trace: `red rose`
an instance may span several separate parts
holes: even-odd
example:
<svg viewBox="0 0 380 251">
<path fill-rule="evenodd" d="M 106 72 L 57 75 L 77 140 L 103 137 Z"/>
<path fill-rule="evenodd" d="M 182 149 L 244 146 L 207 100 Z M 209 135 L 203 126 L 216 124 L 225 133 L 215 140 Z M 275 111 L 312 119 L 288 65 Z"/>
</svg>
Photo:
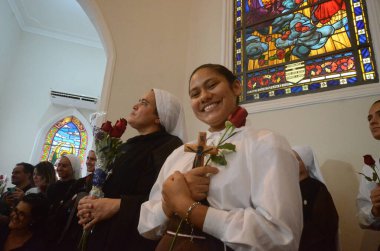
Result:
<svg viewBox="0 0 380 251">
<path fill-rule="evenodd" d="M 3 180 L 4 176 L 2 175 L 0 175 L 0 180 Z"/>
<path fill-rule="evenodd" d="M 238 128 L 245 125 L 247 114 L 248 116 L 247 110 L 240 106 L 238 106 L 234 113 L 231 114 L 228 118 L 229 121 L 237 128 Z"/>
<path fill-rule="evenodd" d="M 113 127 L 111 133 L 110 131 L 110 135 L 111 137 L 120 138 L 125 131 L 127 126 L 127 121 L 123 118 L 119 119 L 121 120 L 117 120 L 117 121 Z"/>
<path fill-rule="evenodd" d="M 106 122 L 102 124 L 101 128 L 104 132 L 111 133 L 112 129 L 112 123 L 110 121 L 106 121 Z"/>
<path fill-rule="evenodd" d="M 363 155 L 364 161 L 364 163 L 369 166 L 371 166 L 375 165 L 375 161 L 372 157 L 371 155 L 365 155 L 364 157 Z"/>
</svg>

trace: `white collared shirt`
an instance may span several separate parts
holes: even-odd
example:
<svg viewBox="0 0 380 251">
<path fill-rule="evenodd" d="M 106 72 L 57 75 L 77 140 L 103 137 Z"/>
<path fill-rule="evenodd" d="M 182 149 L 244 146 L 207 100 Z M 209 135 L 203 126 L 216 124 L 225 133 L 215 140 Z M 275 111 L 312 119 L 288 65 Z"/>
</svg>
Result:
<svg viewBox="0 0 380 251">
<path fill-rule="evenodd" d="M 218 173 L 212 176 L 207 200 L 210 203 L 203 226 L 203 231 L 219 239 L 233 249 L 241 251 L 250 250 L 298 250 L 303 221 L 302 214 L 302 202 L 299 185 L 299 173 L 298 164 L 286 139 L 268 130 L 256 130 L 251 127 L 236 128 L 237 133 L 227 141 L 236 145 L 236 152 L 226 153 L 227 166 L 220 166 L 210 163 L 219 169 Z M 142 204 L 138 229 L 141 234 L 147 238 L 158 239 L 165 231 L 166 224 L 168 220 L 162 209 L 161 197 L 162 183 L 176 170 L 185 173 L 191 169 L 194 158 L 194 153 L 184 152 L 183 146 L 174 151 L 167 159 L 150 194 L 149 201 Z M 223 132 L 208 133 L 207 144 L 216 144 Z"/>
</svg>

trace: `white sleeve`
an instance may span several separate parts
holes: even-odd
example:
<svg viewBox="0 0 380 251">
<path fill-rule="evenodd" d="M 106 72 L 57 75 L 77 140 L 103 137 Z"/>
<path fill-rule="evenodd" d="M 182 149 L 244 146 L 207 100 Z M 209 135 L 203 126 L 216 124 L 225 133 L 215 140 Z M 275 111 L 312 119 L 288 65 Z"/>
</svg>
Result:
<svg viewBox="0 0 380 251">
<path fill-rule="evenodd" d="M 287 141 L 282 137 L 277 136 L 272 133 L 268 133 L 259 136 L 258 142 L 252 146 L 245 145 L 249 148 L 245 152 L 247 167 L 251 172 L 251 187 L 246 187 L 250 190 L 250 196 L 251 206 L 236 208 L 229 211 L 221 210 L 210 207 L 207 212 L 203 227 L 203 231 L 212 235 L 224 242 L 233 249 L 238 251 L 259 250 L 267 251 L 272 250 L 298 250 L 303 225 L 302 210 L 302 202 L 299 185 L 299 174 L 298 164 Z M 232 165 L 225 168 L 234 168 Z"/>
<path fill-rule="evenodd" d="M 167 159 L 161 169 L 157 179 L 151 190 L 148 201 L 144 202 L 141 206 L 140 213 L 138 228 L 139 233 L 146 238 L 155 240 L 162 237 L 166 230 L 166 226 L 169 220 L 165 214 L 162 208 L 162 197 L 161 193 L 163 184 L 165 180 L 169 175 L 171 171 L 170 168 L 174 165 L 176 156 L 181 150 L 183 153 L 183 148 L 179 147 L 181 148 L 175 150 Z"/>
<path fill-rule="evenodd" d="M 357 215 L 360 227 L 365 228 L 376 230 L 380 230 L 380 217 L 374 217 L 371 211 L 372 207 L 372 203 L 370 197 L 371 190 L 375 188 L 376 184 L 368 181 L 361 175 L 359 190 L 356 201 L 358 211 Z M 372 176 L 371 168 L 365 165 L 361 171 L 368 176 Z"/>
</svg>

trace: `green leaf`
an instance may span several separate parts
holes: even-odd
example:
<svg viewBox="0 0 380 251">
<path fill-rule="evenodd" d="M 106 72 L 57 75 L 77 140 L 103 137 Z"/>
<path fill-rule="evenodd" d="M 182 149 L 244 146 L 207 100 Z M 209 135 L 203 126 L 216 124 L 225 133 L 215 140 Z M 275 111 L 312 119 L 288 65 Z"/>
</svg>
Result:
<svg viewBox="0 0 380 251">
<path fill-rule="evenodd" d="M 218 149 L 224 149 L 236 152 L 236 146 L 234 144 L 230 143 L 227 143 L 223 144 L 219 146 L 218 145 Z"/>
<path fill-rule="evenodd" d="M 220 155 L 211 155 L 211 161 L 217 164 L 224 166 L 228 163 L 227 162 L 224 156 Z"/>
</svg>

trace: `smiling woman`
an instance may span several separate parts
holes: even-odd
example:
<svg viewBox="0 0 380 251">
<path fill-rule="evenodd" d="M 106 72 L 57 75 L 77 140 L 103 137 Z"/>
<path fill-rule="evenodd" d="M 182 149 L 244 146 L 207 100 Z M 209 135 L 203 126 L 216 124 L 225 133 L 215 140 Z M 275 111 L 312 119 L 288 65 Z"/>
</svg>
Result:
<svg viewBox="0 0 380 251">
<path fill-rule="evenodd" d="M 150 193 L 149 201 L 142 204 L 138 229 L 144 237 L 152 239 L 161 239 L 156 249 L 160 251 L 175 250 L 248 250 L 297 250 L 301 234 L 302 224 L 302 214 L 301 199 L 298 182 L 298 166 L 290 147 L 285 138 L 266 130 L 259 130 L 239 123 L 240 127 L 229 133 L 232 118 L 240 117 L 243 122 L 246 117 L 238 114 L 246 115 L 236 103 L 241 91 L 240 82 L 228 69 L 220 65 L 207 64 L 199 67 L 191 75 L 189 87 L 191 106 L 196 117 L 209 126 L 203 147 L 199 143 L 197 150 L 188 152 L 181 148 L 176 149 L 167 159 Z M 197 167 L 194 152 L 203 154 L 209 145 L 218 146 L 218 150 L 230 150 L 224 157 L 224 162 L 211 160 L 210 165 Z M 223 142 L 224 149 L 222 147 L 218 142 Z"/>
<path fill-rule="evenodd" d="M 1 250 L 39 250 L 43 251 L 46 250 L 45 238 L 40 235 L 45 235 L 44 223 L 48 212 L 48 206 L 47 199 L 41 194 L 28 194 L 19 202 L 10 215 L 10 221 L 7 228 L 1 229 L 0 236 L 0 246 Z"/>
</svg>

